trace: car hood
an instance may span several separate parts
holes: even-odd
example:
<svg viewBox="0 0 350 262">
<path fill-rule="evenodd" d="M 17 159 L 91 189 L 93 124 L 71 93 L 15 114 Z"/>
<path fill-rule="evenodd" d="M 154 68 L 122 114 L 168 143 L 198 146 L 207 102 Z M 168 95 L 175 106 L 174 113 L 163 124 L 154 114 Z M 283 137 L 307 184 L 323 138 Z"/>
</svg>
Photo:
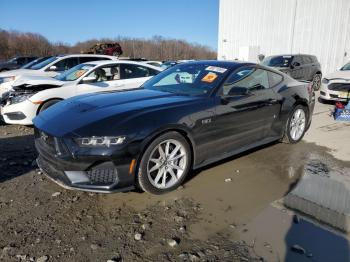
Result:
<svg viewBox="0 0 350 262">
<path fill-rule="evenodd" d="M 327 80 L 331 80 L 335 79 L 334 80 L 338 79 L 339 80 L 349 80 L 350 78 L 350 70 L 346 70 L 342 71 L 341 70 L 334 72 L 325 76 L 324 78 L 329 79 Z"/>
<path fill-rule="evenodd" d="M 24 86 L 22 85 L 29 86 L 35 86 L 44 85 L 57 86 L 57 87 L 61 86 L 65 84 L 65 82 L 57 80 L 57 79 L 51 77 L 43 76 L 35 75 L 37 76 L 29 75 L 23 75 L 15 81 L 12 85 L 13 87 Z"/>
<path fill-rule="evenodd" d="M 143 89 L 139 89 L 120 92 L 107 92 L 83 95 L 68 99 L 58 103 L 41 113 L 33 120 L 34 125 L 38 128 L 51 135 L 58 137 L 62 137 L 74 133 L 80 135 L 79 129 L 89 130 L 89 125 L 94 126 L 104 123 L 103 126 L 109 126 L 112 131 L 115 128 L 122 128 L 124 123 L 132 118 L 146 112 L 163 109 L 164 107 L 177 106 L 195 101 L 201 98 L 198 97 L 184 96 L 158 91 Z M 90 134 L 93 135 L 100 135 L 98 134 Z"/>
<path fill-rule="evenodd" d="M 0 77 L 20 76 L 25 75 L 40 75 L 44 76 L 46 75 L 45 72 L 39 70 L 23 69 L 15 69 L 17 70 L 13 70 L 2 72 L 0 73 Z"/>
</svg>

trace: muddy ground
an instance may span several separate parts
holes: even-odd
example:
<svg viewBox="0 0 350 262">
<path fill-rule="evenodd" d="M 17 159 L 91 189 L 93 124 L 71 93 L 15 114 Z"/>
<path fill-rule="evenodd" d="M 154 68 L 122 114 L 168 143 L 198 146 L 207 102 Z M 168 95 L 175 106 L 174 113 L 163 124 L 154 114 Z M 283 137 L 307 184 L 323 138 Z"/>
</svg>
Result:
<svg viewBox="0 0 350 262">
<path fill-rule="evenodd" d="M 192 173 L 182 188 L 163 196 L 155 196 L 138 192 L 121 193 L 105 195 L 65 190 L 46 178 L 37 168 L 34 162 L 36 155 L 33 143 L 33 129 L 29 127 L 11 126 L 0 124 L 0 261 L 217 261 L 345 261 L 350 254 L 347 235 L 291 207 L 288 209 L 284 202 L 306 175 L 319 175 L 332 168 L 339 170 L 350 167 L 350 163 L 334 158 L 331 149 L 312 143 L 302 142 L 296 145 L 289 145 L 274 143 L 225 160 Z"/>
</svg>

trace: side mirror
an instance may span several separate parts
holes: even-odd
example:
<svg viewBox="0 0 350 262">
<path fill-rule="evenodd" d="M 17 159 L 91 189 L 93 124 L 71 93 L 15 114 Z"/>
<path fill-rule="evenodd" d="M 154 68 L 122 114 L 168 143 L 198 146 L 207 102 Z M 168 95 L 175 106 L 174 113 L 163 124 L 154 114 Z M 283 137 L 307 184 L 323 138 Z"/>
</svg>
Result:
<svg viewBox="0 0 350 262">
<path fill-rule="evenodd" d="M 53 65 L 49 67 L 49 71 L 57 71 L 58 67 L 57 69 L 57 66 Z"/>
<path fill-rule="evenodd" d="M 84 83 L 92 83 L 96 81 L 96 78 L 93 76 L 87 76 L 83 78 L 81 82 Z"/>
<path fill-rule="evenodd" d="M 299 67 L 300 65 L 300 63 L 298 62 L 293 62 L 291 66 L 291 68 Z"/>
</svg>

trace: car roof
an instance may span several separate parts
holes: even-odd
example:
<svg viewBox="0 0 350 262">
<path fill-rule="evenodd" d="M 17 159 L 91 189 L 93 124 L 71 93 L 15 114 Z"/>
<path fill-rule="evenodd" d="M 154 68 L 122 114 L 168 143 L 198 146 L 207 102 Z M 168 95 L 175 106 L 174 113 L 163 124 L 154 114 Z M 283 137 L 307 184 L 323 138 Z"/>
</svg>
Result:
<svg viewBox="0 0 350 262">
<path fill-rule="evenodd" d="M 255 63 L 243 61 L 233 60 L 235 61 L 224 60 L 226 61 L 220 60 L 197 60 L 199 61 L 194 61 L 186 62 L 187 65 L 188 64 L 205 64 L 209 66 L 225 67 L 226 68 L 231 69 L 235 69 L 243 65 L 258 65 Z M 181 64 L 185 64 L 185 63 L 179 63 Z"/>
<path fill-rule="evenodd" d="M 104 65 L 117 64 L 123 63 L 124 64 L 131 64 L 140 65 L 152 68 L 157 70 L 161 70 L 159 69 L 161 68 L 153 66 L 148 64 L 146 64 L 143 62 L 134 61 L 126 60 L 99 60 L 97 61 L 92 61 L 86 62 L 83 64 L 88 64 L 98 66 Z"/>
<path fill-rule="evenodd" d="M 103 57 L 111 59 L 118 60 L 118 57 L 106 55 L 96 54 L 59 54 L 61 55 L 57 55 L 57 57 Z"/>
</svg>

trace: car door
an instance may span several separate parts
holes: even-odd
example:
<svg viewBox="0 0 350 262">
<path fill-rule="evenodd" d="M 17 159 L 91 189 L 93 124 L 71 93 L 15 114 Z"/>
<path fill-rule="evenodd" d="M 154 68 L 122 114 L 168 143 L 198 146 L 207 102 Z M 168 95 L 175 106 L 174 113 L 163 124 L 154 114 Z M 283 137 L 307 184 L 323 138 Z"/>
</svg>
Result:
<svg viewBox="0 0 350 262">
<path fill-rule="evenodd" d="M 254 67 L 242 67 L 231 74 L 218 93 L 218 104 L 216 107 L 215 123 L 217 128 L 216 136 L 219 138 L 217 148 L 217 154 L 225 154 L 232 151 L 252 145 L 261 141 L 268 137 L 267 131 L 278 114 L 279 108 L 276 93 L 270 88 L 267 70 Z"/>
<path fill-rule="evenodd" d="M 99 67 L 94 70 L 81 80 L 77 86 L 76 91 L 77 95 L 81 94 L 106 91 L 111 91 L 120 89 L 124 89 L 126 86 L 124 80 L 120 78 L 120 64 L 115 64 L 113 65 L 108 65 Z"/>
<path fill-rule="evenodd" d="M 120 78 L 124 80 L 124 84 L 126 88 L 135 88 L 139 87 L 146 81 L 159 72 L 149 67 L 144 66 L 137 64 L 125 63 L 121 63 L 120 66 Z"/>
</svg>

